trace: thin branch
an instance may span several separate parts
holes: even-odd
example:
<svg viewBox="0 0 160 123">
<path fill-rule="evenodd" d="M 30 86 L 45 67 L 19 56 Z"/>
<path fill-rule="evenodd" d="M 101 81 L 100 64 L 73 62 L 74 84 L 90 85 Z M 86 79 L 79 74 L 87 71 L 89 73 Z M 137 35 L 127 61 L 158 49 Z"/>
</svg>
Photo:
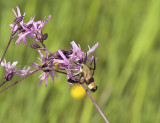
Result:
<svg viewBox="0 0 160 123">
<path fill-rule="evenodd" d="M 50 53 L 51 53 L 53 52 L 49 51 L 45 44 L 42 42 L 40 42 L 44 48 L 40 48 L 38 49 L 46 50 Z"/>
<path fill-rule="evenodd" d="M 109 122 L 105 116 L 102 111 L 97 104 L 89 92 L 84 85 L 85 84 L 81 84 L 82 86 L 86 91 L 88 95 L 92 101 L 99 112 L 105 121 L 106 123 L 110 123 Z"/>
<path fill-rule="evenodd" d="M 7 80 L 3 81 L 0 85 L 0 88 L 6 81 Z"/>
<path fill-rule="evenodd" d="M 9 41 L 3 54 L 0 60 L 0 65 L 7 51 L 12 39 L 13 39 L 12 35 Z"/>
<path fill-rule="evenodd" d="M 36 70 L 31 73 L 25 76 L 13 83 L 7 87 L 0 91 L 0 94 L 9 88 L 15 85 L 20 82 L 24 79 L 28 77 L 33 74 L 38 72 L 42 70 Z"/>
<path fill-rule="evenodd" d="M 45 49 L 47 49 L 47 48 L 43 42 L 40 42 Z"/>
<path fill-rule="evenodd" d="M 10 38 L 8 43 L 2 56 L 0 60 L 0 65 L 7 51 L 12 39 L 14 38 L 13 33 L 14 27 L 15 29 L 15 23 L 11 32 Z"/>
</svg>

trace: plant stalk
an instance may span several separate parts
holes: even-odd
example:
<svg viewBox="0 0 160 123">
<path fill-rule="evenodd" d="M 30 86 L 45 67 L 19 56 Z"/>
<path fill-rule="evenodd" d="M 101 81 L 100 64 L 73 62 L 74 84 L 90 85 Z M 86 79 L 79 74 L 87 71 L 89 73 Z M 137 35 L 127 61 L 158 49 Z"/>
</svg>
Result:
<svg viewBox="0 0 160 123">
<path fill-rule="evenodd" d="M 93 98 L 89 92 L 84 85 L 85 84 L 81 84 L 82 86 L 86 91 L 86 92 L 90 98 L 97 109 L 105 121 L 107 123 L 109 123 L 108 119 L 106 117 L 103 113 L 102 111 Z"/>
</svg>

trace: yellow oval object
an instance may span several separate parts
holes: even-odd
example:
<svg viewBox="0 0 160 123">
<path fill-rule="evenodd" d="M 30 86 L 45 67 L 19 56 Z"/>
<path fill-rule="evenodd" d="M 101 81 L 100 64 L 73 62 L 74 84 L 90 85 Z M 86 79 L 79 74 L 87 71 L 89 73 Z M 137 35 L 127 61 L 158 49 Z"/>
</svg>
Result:
<svg viewBox="0 0 160 123">
<path fill-rule="evenodd" d="M 71 90 L 71 96 L 76 99 L 80 99 L 84 97 L 86 95 L 86 91 L 84 89 L 81 85 L 74 85 Z"/>
</svg>

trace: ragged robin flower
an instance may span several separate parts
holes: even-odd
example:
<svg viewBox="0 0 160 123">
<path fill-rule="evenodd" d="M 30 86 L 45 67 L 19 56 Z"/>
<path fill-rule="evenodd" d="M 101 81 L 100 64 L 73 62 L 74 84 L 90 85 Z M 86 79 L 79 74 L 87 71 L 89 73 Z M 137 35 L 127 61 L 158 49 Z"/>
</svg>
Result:
<svg viewBox="0 0 160 123">
<path fill-rule="evenodd" d="M 21 35 L 18 40 L 18 41 L 22 39 L 23 36 L 27 35 L 28 37 L 32 38 L 36 41 L 42 41 L 46 39 L 46 35 L 48 34 L 44 33 L 46 34 L 42 34 L 42 29 L 50 19 L 51 17 L 51 15 L 49 15 L 49 17 L 44 21 L 39 21 L 35 22 L 34 19 L 36 17 L 31 18 L 29 22 L 25 25 L 23 27 L 26 32 L 25 32 L 22 37 Z"/>
<path fill-rule="evenodd" d="M 18 6 L 15 7 L 17 8 L 17 14 L 13 8 L 12 10 L 15 16 L 14 24 L 11 24 L 9 26 L 13 28 L 13 31 L 16 31 L 20 26 L 23 26 L 24 22 L 23 22 L 23 19 L 24 19 L 25 13 L 23 14 L 23 16 L 21 14 L 20 10 Z M 20 24 L 18 25 L 18 24 Z M 19 25 L 21 25 L 19 26 Z M 14 27 L 14 28 L 13 27 Z"/>
<path fill-rule="evenodd" d="M 5 76 L 5 80 L 7 81 L 11 80 L 14 74 L 16 74 L 22 77 L 23 76 L 24 76 L 29 72 L 30 68 L 31 67 L 26 68 L 25 66 L 22 70 L 16 70 L 16 66 L 18 62 L 17 61 L 12 63 L 12 65 L 10 62 L 6 62 L 5 58 L 4 61 L 5 62 L 1 62 L 1 66 L 5 68 L 7 72 L 6 72 Z"/>
<path fill-rule="evenodd" d="M 86 54 L 83 50 L 82 52 L 80 45 L 78 45 L 73 41 L 71 42 L 72 48 L 73 49 L 69 49 L 72 51 L 72 54 L 71 54 L 66 57 L 66 56 L 63 52 L 62 50 L 58 50 L 58 52 L 61 57 L 61 60 L 60 58 L 58 59 L 54 59 L 55 62 L 60 63 L 61 68 L 60 66 L 59 68 L 61 69 L 62 68 L 67 71 L 67 77 L 69 78 L 73 76 L 74 75 L 72 71 L 79 71 L 80 65 L 85 58 L 86 57 L 85 53 Z M 91 49 L 88 45 L 89 51 L 87 53 L 87 61 L 92 62 L 94 58 L 93 56 L 90 58 L 88 57 L 91 53 L 95 51 L 96 48 L 98 47 L 99 43 L 96 43 Z M 76 61 L 79 64 L 75 64 Z"/>
<path fill-rule="evenodd" d="M 89 49 L 89 50 L 86 54 L 83 50 L 82 52 L 80 45 L 77 45 L 73 40 L 71 43 L 72 47 L 73 48 L 67 51 L 72 51 L 72 54 L 68 55 L 64 54 L 64 51 L 62 50 L 58 50 L 58 53 L 61 57 L 54 59 L 53 60 L 57 63 L 59 63 L 58 68 L 61 70 L 65 70 L 67 73 L 67 77 L 69 86 L 70 88 L 70 84 L 74 83 L 78 83 L 81 84 L 81 77 L 79 76 L 78 75 L 80 71 L 81 67 L 84 63 L 85 58 L 86 60 L 87 61 L 92 63 L 93 59 L 94 60 L 96 61 L 97 59 L 92 56 L 90 59 L 88 56 L 89 55 L 93 52 L 94 52 L 96 48 L 97 48 L 99 43 L 96 43 L 91 49 L 88 45 Z M 91 79 L 89 83 L 89 81 L 86 83 L 91 90 L 92 91 L 93 91 L 97 90 L 97 86 L 93 83 L 91 84 L 94 84 L 95 88 L 92 87 L 94 86 L 89 84 L 92 82 L 94 82 L 94 80 L 91 74 L 89 79 Z M 71 83 L 71 77 L 73 81 Z M 87 53 L 87 57 L 86 55 Z M 81 74 L 83 74 L 82 72 Z M 76 75 L 77 73 L 77 77 Z"/>
<path fill-rule="evenodd" d="M 54 82 L 54 75 L 57 76 L 55 72 L 54 73 L 54 69 L 55 65 L 53 61 L 48 59 L 47 57 L 47 53 L 49 52 L 45 51 L 45 56 L 42 54 L 40 50 L 38 50 L 39 54 L 40 54 L 41 58 L 37 58 L 43 63 L 43 65 L 39 65 L 36 63 L 31 63 L 31 65 L 38 69 L 40 69 L 44 72 L 39 76 L 40 78 L 40 80 L 38 84 L 39 87 L 44 79 L 45 79 L 45 87 L 47 87 L 48 81 L 47 79 L 49 76 L 50 75 L 52 79 L 52 82 Z M 32 73 L 32 71 L 29 72 Z"/>
<path fill-rule="evenodd" d="M 36 21 L 35 23 L 34 18 L 36 17 L 32 17 L 28 23 L 24 23 L 23 20 L 23 19 L 25 15 L 25 12 L 23 16 L 21 16 L 21 13 L 19 8 L 17 6 L 17 10 L 18 16 L 14 10 L 13 11 L 16 17 L 16 19 L 15 19 L 17 23 L 15 25 L 15 21 L 14 24 L 10 24 L 10 27 L 12 27 L 11 31 L 14 31 L 14 36 L 17 35 L 18 35 L 18 38 L 16 42 L 15 41 L 16 45 L 20 45 L 18 44 L 22 41 L 20 40 L 23 40 L 24 44 L 27 45 L 26 37 L 28 37 L 34 39 L 36 41 L 41 41 L 45 40 L 48 36 L 45 32 L 45 34 L 42 34 L 42 29 L 50 19 L 51 17 L 51 15 L 49 15 L 49 16 L 46 20 L 42 21 Z M 19 25 L 17 24 L 19 21 Z"/>
</svg>

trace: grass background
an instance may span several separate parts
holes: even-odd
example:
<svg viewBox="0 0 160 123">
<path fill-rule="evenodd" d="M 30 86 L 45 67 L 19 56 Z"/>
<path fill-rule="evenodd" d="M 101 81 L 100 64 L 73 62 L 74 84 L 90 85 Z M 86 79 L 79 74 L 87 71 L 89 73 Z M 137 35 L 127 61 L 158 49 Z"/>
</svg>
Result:
<svg viewBox="0 0 160 123">
<path fill-rule="evenodd" d="M 51 19 L 43 30 L 43 32 L 47 32 L 49 36 L 45 44 L 53 53 L 59 49 L 67 49 L 71 48 L 70 43 L 73 39 L 77 43 L 79 43 L 84 51 L 88 50 L 87 45 L 93 46 L 97 42 L 99 42 L 99 46 L 93 55 L 98 56 L 97 67 L 94 77 L 98 86 L 97 92 L 92 94 L 98 104 L 111 123 L 159 123 L 160 121 L 160 68 L 160 45 L 159 40 L 160 26 L 159 22 L 160 18 L 160 0 L 134 0 L 80 0 L 72 1 L 74 0 L 50 0 L 46 1 L 40 0 L 19 0 L 13 1 L 0 0 L 0 56 L 1 56 L 8 42 L 10 33 L 8 24 L 13 23 L 14 16 L 11 10 L 12 8 L 16 9 L 16 6 L 20 6 L 21 12 L 26 12 L 25 23 L 29 20 L 31 16 L 36 16 L 36 20 L 43 20 L 45 16 L 52 15 Z M 3 123 L 103 123 L 104 121 L 92 103 L 88 96 L 87 96 L 80 100 L 76 100 L 71 97 L 65 75 L 59 75 L 59 78 L 55 78 L 54 86 L 49 78 L 49 83 L 47 88 L 44 87 L 44 83 L 39 87 L 37 88 L 39 72 L 37 74 L 26 79 L 17 85 L 0 94 L 0 122 Z M 17 48 L 14 43 L 16 39 L 13 40 L 5 57 L 9 61 L 19 61 L 19 67 L 26 65 L 30 65 L 31 62 L 38 62 L 37 58 L 39 55 L 36 51 L 32 50 L 27 46 L 25 47 L 22 42 Z M 4 78 L 5 70 L 0 67 L 0 82 L 2 82 Z M 2 88 L 5 87 L 19 78 L 14 77 L 12 81 L 5 84 Z M 34 41 L 28 39 L 28 44 Z"/>
</svg>

